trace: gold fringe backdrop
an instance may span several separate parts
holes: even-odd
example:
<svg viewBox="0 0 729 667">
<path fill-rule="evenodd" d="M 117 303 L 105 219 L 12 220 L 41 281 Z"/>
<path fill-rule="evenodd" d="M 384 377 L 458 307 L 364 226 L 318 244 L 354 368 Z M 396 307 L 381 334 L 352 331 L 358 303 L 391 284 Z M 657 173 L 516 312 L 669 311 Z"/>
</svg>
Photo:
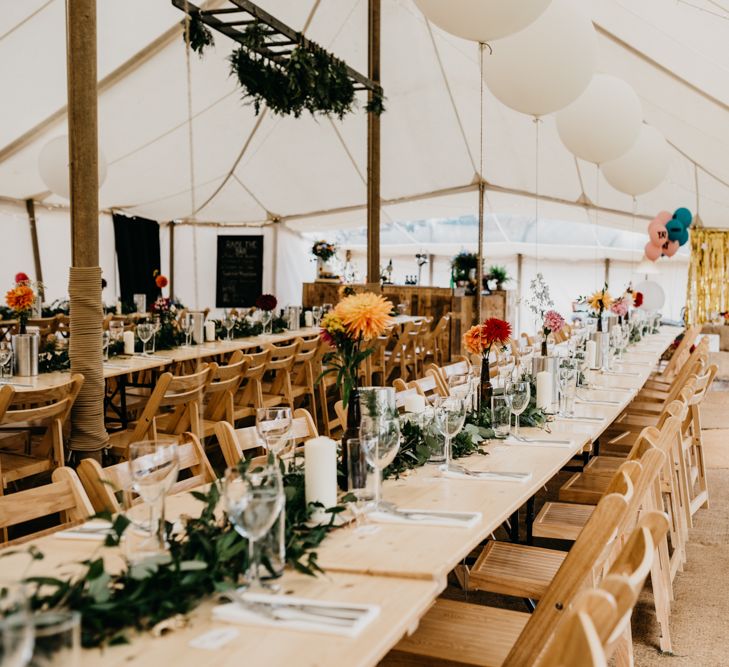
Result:
<svg viewBox="0 0 729 667">
<path fill-rule="evenodd" d="M 687 289 L 687 314 L 688 324 L 704 323 L 710 321 L 713 314 L 729 310 L 729 231 L 700 228 L 692 228 L 690 232 L 691 251 Z"/>
</svg>

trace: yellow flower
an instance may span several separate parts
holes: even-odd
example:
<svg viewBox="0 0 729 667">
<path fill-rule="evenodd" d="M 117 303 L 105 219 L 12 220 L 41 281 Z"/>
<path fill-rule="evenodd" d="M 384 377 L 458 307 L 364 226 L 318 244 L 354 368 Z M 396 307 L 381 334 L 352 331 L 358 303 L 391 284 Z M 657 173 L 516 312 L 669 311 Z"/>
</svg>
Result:
<svg viewBox="0 0 729 667">
<path fill-rule="evenodd" d="M 588 299 L 588 303 L 593 311 L 607 310 L 613 302 L 613 299 L 607 290 L 601 290 L 592 294 Z"/>
<path fill-rule="evenodd" d="M 341 333 L 345 331 L 344 326 L 340 318 L 332 311 L 322 317 L 321 328 L 330 333 Z"/>
<path fill-rule="evenodd" d="M 6 294 L 6 303 L 10 308 L 19 312 L 23 311 L 30 310 L 35 300 L 35 295 L 32 288 L 30 286 L 21 284 L 8 291 Z"/>
<path fill-rule="evenodd" d="M 355 339 L 371 340 L 382 334 L 391 323 L 390 313 L 392 309 L 391 302 L 378 295 L 368 292 L 345 297 L 337 305 L 334 312 L 341 320 L 349 336 Z"/>
</svg>

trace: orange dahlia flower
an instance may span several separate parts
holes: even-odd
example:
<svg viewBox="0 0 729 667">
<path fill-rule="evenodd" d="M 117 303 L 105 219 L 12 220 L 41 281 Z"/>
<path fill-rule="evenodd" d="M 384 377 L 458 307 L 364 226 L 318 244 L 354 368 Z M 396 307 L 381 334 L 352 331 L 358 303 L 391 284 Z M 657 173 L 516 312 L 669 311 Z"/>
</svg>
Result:
<svg viewBox="0 0 729 667">
<path fill-rule="evenodd" d="M 8 291 L 6 294 L 6 304 L 12 309 L 19 312 L 30 310 L 35 300 L 35 294 L 32 288 L 27 285 L 21 284 Z"/>
<path fill-rule="evenodd" d="M 391 323 L 390 313 L 392 309 L 392 303 L 381 296 L 368 292 L 345 297 L 338 303 L 335 309 L 335 314 L 342 322 L 349 336 L 356 339 L 371 340 L 382 334 Z"/>
<path fill-rule="evenodd" d="M 503 320 L 496 318 L 489 318 L 482 324 L 477 324 L 472 327 L 464 334 L 463 341 L 465 347 L 468 352 L 477 355 L 482 355 L 489 351 L 493 344 L 503 345 L 507 344 L 511 335 L 511 327 L 509 323 Z"/>
</svg>

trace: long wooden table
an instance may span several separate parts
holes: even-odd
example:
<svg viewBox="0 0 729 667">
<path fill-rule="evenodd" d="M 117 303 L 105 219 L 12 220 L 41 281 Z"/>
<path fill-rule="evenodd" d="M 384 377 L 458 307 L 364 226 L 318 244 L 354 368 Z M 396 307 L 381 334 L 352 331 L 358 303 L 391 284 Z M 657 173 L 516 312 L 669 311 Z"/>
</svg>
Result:
<svg viewBox="0 0 729 667">
<path fill-rule="evenodd" d="M 383 486 L 384 498 L 406 508 L 482 512 L 481 523 L 469 529 L 435 526 L 382 524 L 375 534 L 363 534 L 346 527 L 333 532 L 319 547 L 318 558 L 327 575 L 313 579 L 287 571 L 282 580 L 285 589 L 298 595 L 378 604 L 382 608 L 379 617 L 356 639 L 242 625 L 234 626 L 240 634 L 223 648 L 207 652 L 188 647 L 189 640 L 222 623 L 213 622 L 210 615 L 211 602 L 204 602 L 191 615 L 189 627 L 156 640 L 147 635 L 135 639 L 131 645 L 84 652 L 84 665 L 97 664 L 102 659 L 110 665 L 155 665 L 172 659 L 182 667 L 200 664 L 227 666 L 242 664 L 269 665 L 375 665 L 400 638 L 417 627 L 418 620 L 445 586 L 447 574 L 515 510 L 535 494 L 569 460 L 597 438 L 622 411 L 642 387 L 664 351 L 679 331 L 667 328 L 633 348 L 616 370 L 624 375 L 598 374 L 595 383 L 609 388 L 579 392 L 586 399 L 615 401 L 607 404 L 580 403 L 576 407 L 576 415 L 604 417 L 603 421 L 552 421 L 549 434 L 537 429 L 522 429 L 523 436 L 571 440 L 571 446 L 488 444 L 488 456 L 474 455 L 458 462 L 473 470 L 532 472 L 532 477 L 527 483 L 443 478 L 433 466 L 425 466 Z M 61 565 L 87 558 L 98 546 L 90 542 L 66 540 L 52 534 L 34 542 L 48 557 L 31 565 L 31 574 L 57 574 Z M 168 498 L 168 519 L 198 510 L 199 504 L 188 493 Z M 19 555 L 4 558 L 6 576 L 20 576 L 28 566 L 27 556 Z"/>
</svg>

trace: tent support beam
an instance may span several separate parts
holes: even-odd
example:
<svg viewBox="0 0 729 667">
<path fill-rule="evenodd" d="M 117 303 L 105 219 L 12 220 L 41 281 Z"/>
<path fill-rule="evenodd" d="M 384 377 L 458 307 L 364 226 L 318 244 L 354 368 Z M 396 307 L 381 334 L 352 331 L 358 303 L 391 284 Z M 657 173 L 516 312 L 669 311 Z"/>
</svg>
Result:
<svg viewBox="0 0 729 667">
<path fill-rule="evenodd" d="M 84 381 L 73 407 L 70 448 L 80 457 L 93 457 L 100 462 L 101 452 L 108 442 L 104 421 L 104 384 L 101 342 L 103 312 L 101 296 L 101 269 L 99 265 L 98 158 L 97 56 L 96 0 L 66 0 L 68 118 L 72 257 L 69 280 L 71 332 L 69 350 L 72 373 L 82 373 Z"/>
<path fill-rule="evenodd" d="M 169 227 L 169 262 L 170 266 L 169 271 L 169 287 L 170 299 L 174 300 L 175 290 L 174 292 L 175 269 L 175 222 L 170 220 Z"/>
<path fill-rule="evenodd" d="M 483 322 L 482 315 L 483 268 L 484 257 L 483 253 L 484 247 L 484 210 L 485 182 L 480 179 L 478 194 L 479 198 L 478 207 L 478 241 L 476 279 L 476 293 L 477 297 L 476 306 L 476 320 L 479 324 Z"/>
<path fill-rule="evenodd" d="M 43 282 L 42 265 L 40 255 L 37 227 L 35 212 L 35 205 L 33 199 L 28 199 L 26 202 L 33 255 L 36 281 L 40 284 L 38 291 L 38 296 L 42 304 L 45 298 Z"/>
<path fill-rule="evenodd" d="M 370 284 L 379 284 L 380 278 L 380 225 L 381 196 L 380 188 L 381 168 L 380 116 L 370 112 L 367 117 L 367 279 Z M 381 2 L 382 0 L 368 0 L 368 78 L 379 87 L 380 79 Z M 374 96 L 372 90 L 368 90 L 368 101 L 372 102 Z"/>
</svg>

